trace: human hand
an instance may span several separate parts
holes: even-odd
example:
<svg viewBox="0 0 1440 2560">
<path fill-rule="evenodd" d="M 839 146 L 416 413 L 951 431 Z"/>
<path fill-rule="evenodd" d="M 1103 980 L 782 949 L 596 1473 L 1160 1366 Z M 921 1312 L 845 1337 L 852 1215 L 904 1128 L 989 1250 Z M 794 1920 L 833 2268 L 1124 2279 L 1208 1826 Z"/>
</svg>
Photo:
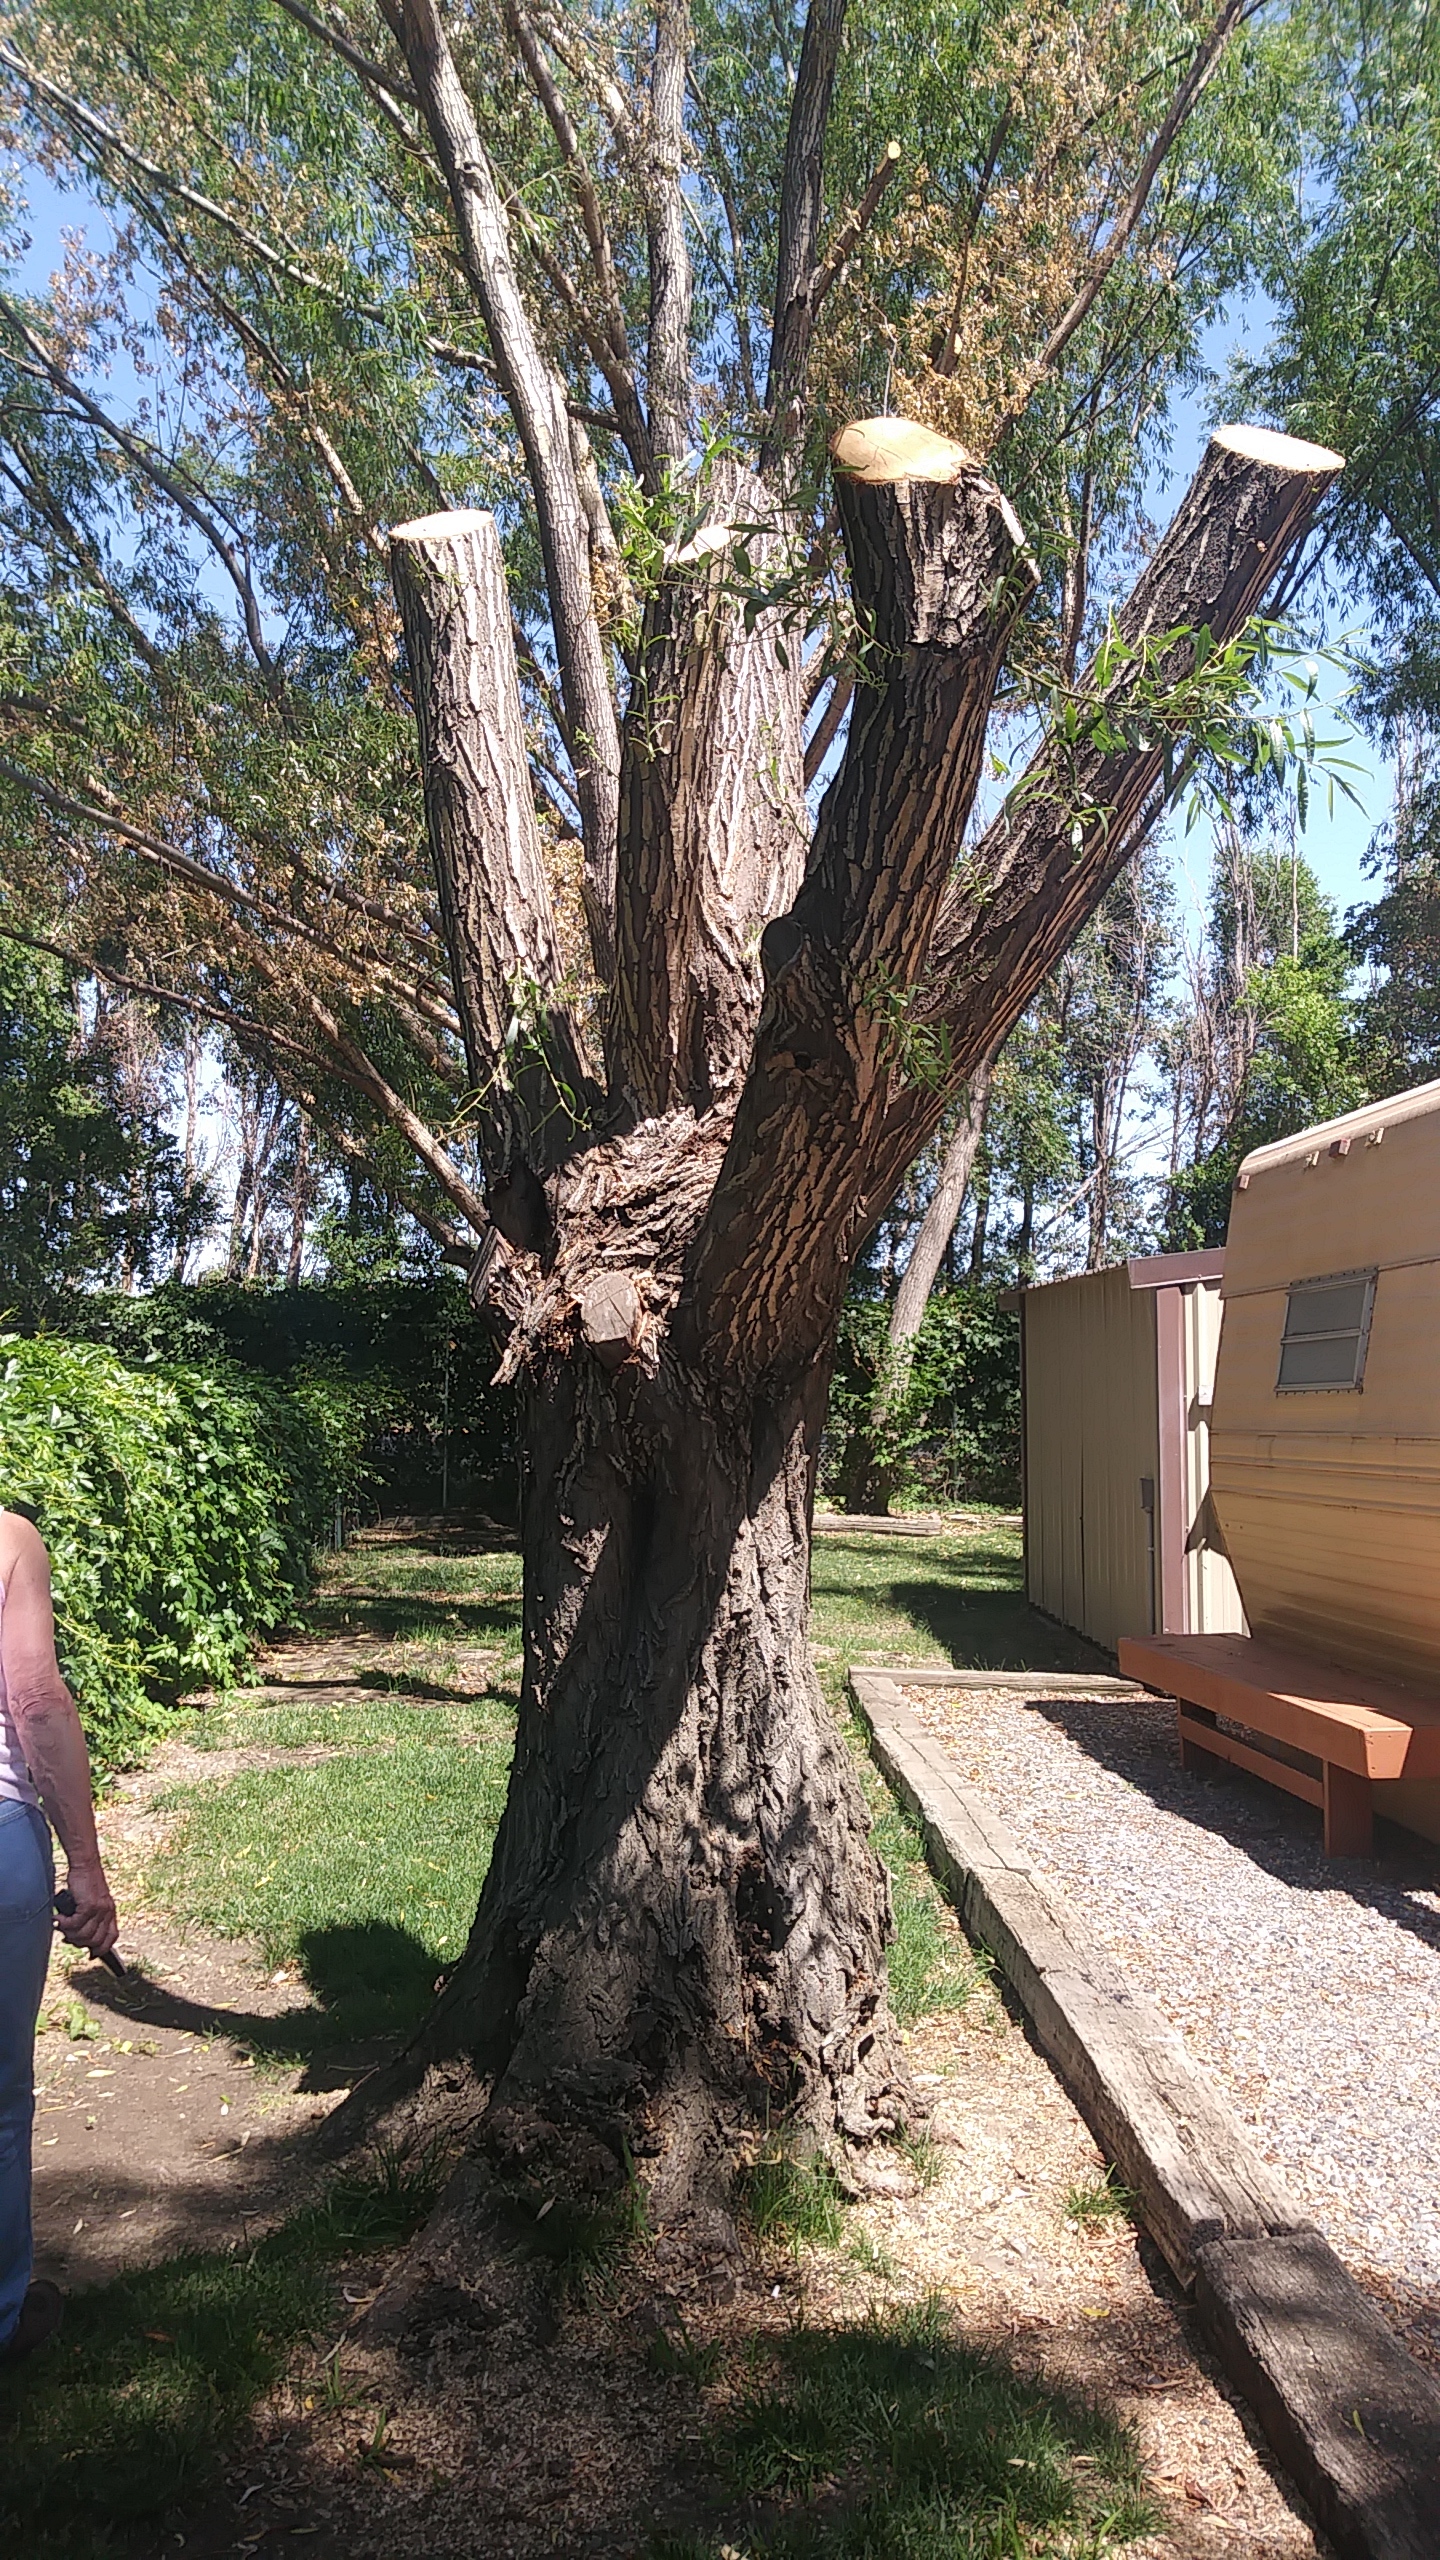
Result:
<svg viewBox="0 0 1440 2560">
<path fill-rule="evenodd" d="M 104 1959 L 114 1949 L 119 1933 L 116 1906 L 99 1857 L 90 1862 L 70 1861 L 65 1884 L 76 1908 L 59 1916 L 60 1933 L 71 1944 L 83 1947 L 98 1958 Z"/>
</svg>

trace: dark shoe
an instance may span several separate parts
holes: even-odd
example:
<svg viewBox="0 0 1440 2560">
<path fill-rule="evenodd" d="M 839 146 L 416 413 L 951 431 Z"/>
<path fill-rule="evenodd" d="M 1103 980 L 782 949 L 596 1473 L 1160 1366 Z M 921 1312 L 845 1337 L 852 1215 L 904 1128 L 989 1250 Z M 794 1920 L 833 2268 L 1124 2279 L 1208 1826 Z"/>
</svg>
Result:
<svg viewBox="0 0 1440 2560">
<path fill-rule="evenodd" d="M 47 2343 L 59 2330 L 64 2316 L 64 2299 L 59 2287 L 49 2280 L 41 2279 L 31 2283 L 27 2290 L 16 2326 L 0 2353 L 0 2366 L 16 2363 Z"/>
</svg>

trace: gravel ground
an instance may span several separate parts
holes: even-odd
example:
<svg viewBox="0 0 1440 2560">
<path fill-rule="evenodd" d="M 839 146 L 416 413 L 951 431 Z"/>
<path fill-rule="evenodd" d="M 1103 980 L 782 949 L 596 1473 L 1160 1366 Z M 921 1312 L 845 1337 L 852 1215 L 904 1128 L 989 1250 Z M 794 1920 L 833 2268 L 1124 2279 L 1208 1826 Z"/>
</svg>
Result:
<svg viewBox="0 0 1440 2560">
<path fill-rule="evenodd" d="M 1417 2353 L 1440 2366 L 1440 1849 L 1382 1823 L 1373 1861 L 1326 1861 L 1316 1812 L 1238 1771 L 1217 1781 L 1180 1770 L 1172 1707 L 1158 1702 L 1045 1697 L 1040 1681 L 1034 1693 L 908 1691 L 909 1704 L 952 1752 L 961 1776 L 998 1806 L 1031 1857 L 1180 2031 L 1250 2126 L 1261 2149 Z"/>
</svg>

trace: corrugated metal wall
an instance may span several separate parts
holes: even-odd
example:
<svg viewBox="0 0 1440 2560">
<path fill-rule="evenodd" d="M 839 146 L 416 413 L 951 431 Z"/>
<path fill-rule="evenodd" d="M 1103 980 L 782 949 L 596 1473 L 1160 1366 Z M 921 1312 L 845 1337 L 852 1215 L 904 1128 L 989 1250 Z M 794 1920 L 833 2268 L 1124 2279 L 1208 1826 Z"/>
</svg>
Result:
<svg viewBox="0 0 1440 2560">
<path fill-rule="evenodd" d="M 1121 1635 L 1154 1631 L 1157 1587 L 1152 1539 L 1158 1516 L 1142 1504 L 1142 1484 L 1154 1503 L 1158 1464 L 1155 1292 L 1132 1288 L 1124 1265 L 1024 1292 L 1027 1592 L 1034 1604 L 1112 1649 Z"/>
</svg>

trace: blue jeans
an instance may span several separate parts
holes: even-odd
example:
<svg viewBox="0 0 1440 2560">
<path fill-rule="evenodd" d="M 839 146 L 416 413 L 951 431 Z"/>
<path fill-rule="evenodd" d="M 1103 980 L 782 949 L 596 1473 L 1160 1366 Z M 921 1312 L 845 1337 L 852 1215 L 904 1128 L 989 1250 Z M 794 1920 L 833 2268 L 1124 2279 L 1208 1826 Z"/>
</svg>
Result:
<svg viewBox="0 0 1440 2560">
<path fill-rule="evenodd" d="M 52 1945 L 54 1880 L 49 1827 L 36 1808 L 11 1800 L 0 1800 L 0 2347 L 8 2341 L 18 2321 L 32 2270 L 31 2201 L 31 2150 L 34 2090 L 34 2034 Z"/>
</svg>

